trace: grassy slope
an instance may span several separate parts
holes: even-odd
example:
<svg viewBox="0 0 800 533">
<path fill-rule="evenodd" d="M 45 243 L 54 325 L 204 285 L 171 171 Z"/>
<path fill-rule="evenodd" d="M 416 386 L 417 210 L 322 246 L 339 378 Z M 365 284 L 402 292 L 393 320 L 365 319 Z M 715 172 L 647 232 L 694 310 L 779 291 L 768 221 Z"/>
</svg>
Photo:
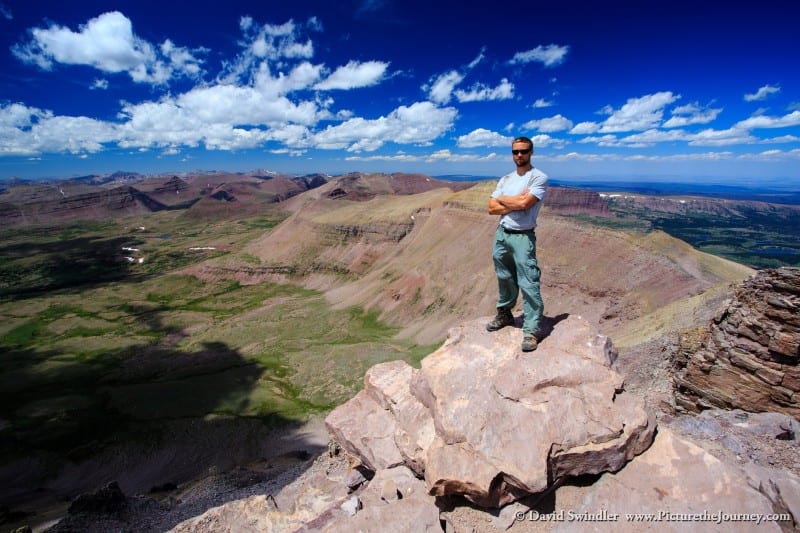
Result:
<svg viewBox="0 0 800 533">
<path fill-rule="evenodd" d="M 114 433 L 118 436 L 142 424 L 219 414 L 282 420 L 300 420 L 310 413 L 323 412 L 353 395 L 361 386 L 361 377 L 368 367 L 385 360 L 402 359 L 415 363 L 434 348 L 392 339 L 397 330 L 378 322 L 374 313 L 366 313 L 355 307 L 335 311 L 320 293 L 294 285 L 265 283 L 244 286 L 231 280 L 203 281 L 175 269 L 236 250 L 286 216 L 274 211 L 242 220 L 201 224 L 173 212 L 101 226 L 77 223 L 60 232 L 41 231 L 34 236 L 6 232 L 0 262 L 0 271 L 21 273 L 3 286 L 6 295 L 0 303 L 0 426 L 4 435 L 2 456 L 6 461 L 37 449 L 82 454 Z M 99 255 L 114 267 L 114 276 L 97 276 L 81 259 Z M 119 258 L 121 246 L 137 247 L 145 262 L 131 264 Z M 36 251 L 35 255 L 14 253 L 23 244 Z M 70 267 L 66 274 L 48 266 L 56 263 Z M 192 247 L 212 247 L 216 250 L 188 250 Z"/>
</svg>

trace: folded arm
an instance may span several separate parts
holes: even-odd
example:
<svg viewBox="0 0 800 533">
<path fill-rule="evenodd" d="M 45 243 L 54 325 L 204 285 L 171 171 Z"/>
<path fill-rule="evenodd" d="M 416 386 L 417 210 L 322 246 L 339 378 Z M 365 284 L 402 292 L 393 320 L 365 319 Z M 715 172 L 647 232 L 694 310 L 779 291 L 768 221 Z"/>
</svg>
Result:
<svg viewBox="0 0 800 533">
<path fill-rule="evenodd" d="M 537 197 L 526 191 L 520 194 L 511 196 L 501 196 L 497 198 L 489 198 L 488 213 L 494 215 L 503 215 L 513 211 L 524 210 L 529 208 L 539 201 Z"/>
</svg>

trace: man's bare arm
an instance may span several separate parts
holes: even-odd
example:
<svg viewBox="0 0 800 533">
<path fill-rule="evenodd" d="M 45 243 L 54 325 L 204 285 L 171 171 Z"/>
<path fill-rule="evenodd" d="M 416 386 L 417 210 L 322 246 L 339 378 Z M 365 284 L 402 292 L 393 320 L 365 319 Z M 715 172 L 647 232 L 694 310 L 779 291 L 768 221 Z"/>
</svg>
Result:
<svg viewBox="0 0 800 533">
<path fill-rule="evenodd" d="M 494 215 L 504 215 L 510 213 L 512 210 L 504 205 L 494 198 L 489 198 L 488 209 L 489 214 Z"/>
<path fill-rule="evenodd" d="M 539 201 L 537 197 L 527 192 L 525 192 L 518 195 L 508 196 L 501 196 L 495 200 L 510 211 L 524 210 L 529 208 Z"/>
</svg>

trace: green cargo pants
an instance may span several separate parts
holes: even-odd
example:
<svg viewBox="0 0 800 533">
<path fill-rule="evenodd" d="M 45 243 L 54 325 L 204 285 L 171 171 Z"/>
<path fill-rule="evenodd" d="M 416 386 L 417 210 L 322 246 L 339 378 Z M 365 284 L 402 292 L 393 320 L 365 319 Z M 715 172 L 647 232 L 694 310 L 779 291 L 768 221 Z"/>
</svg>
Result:
<svg viewBox="0 0 800 533">
<path fill-rule="evenodd" d="M 536 335 L 539 333 L 540 323 L 544 310 L 540 290 L 540 271 L 536 257 L 536 238 L 534 230 L 522 233 L 508 233 L 499 226 L 495 234 L 493 249 L 493 259 L 499 288 L 497 307 L 513 308 L 521 290 L 524 314 L 523 333 Z"/>
</svg>

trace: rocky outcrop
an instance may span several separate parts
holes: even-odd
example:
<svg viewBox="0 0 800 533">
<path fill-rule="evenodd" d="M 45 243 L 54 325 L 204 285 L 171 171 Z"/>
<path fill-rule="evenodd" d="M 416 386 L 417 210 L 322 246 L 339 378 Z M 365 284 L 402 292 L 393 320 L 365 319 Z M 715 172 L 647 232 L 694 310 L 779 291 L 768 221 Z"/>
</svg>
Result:
<svg viewBox="0 0 800 533">
<path fill-rule="evenodd" d="M 678 407 L 694 412 L 711 407 L 737 408 L 753 412 L 782 412 L 800 419 L 800 294 L 800 268 L 784 268 L 759 271 L 736 290 L 731 301 L 725 303 L 709 327 L 682 333 L 674 360 L 678 370 L 674 376 L 675 398 Z"/>
<path fill-rule="evenodd" d="M 587 190 L 565 187 L 549 187 L 544 205 L 545 209 L 559 214 L 568 215 L 584 214 L 595 216 L 612 216 L 607 203 L 597 192 Z"/>
<path fill-rule="evenodd" d="M 485 332 L 482 319 L 453 329 L 445 345 L 422 361 L 419 371 L 400 361 L 376 365 L 365 375 L 365 388 L 347 403 L 334 410 L 325 421 L 334 440 L 374 472 L 405 465 L 424 478 L 429 493 L 436 496 L 460 495 L 483 507 L 499 507 L 528 495 L 542 493 L 573 476 L 617 471 L 651 444 L 655 425 L 644 410 L 640 399 L 624 393 L 622 378 L 609 368 L 616 354 L 608 338 L 594 332 L 582 318 L 570 316 L 556 325 L 533 355 L 519 352 L 520 329 L 508 328 L 494 334 Z"/>
</svg>

